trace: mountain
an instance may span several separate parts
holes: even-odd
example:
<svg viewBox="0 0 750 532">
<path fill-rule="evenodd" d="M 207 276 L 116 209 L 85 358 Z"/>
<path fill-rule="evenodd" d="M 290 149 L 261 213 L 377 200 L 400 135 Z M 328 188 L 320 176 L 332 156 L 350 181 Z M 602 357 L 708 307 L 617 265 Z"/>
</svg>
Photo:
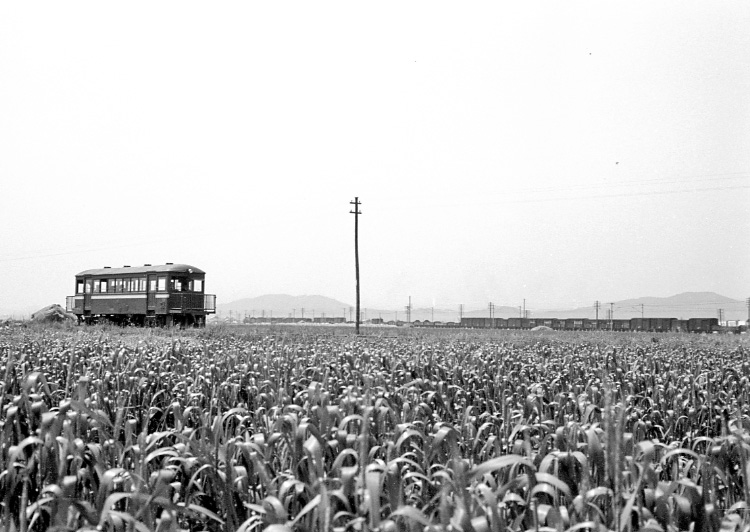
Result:
<svg viewBox="0 0 750 532">
<path fill-rule="evenodd" d="M 668 297 L 646 297 L 617 301 L 612 305 L 608 302 L 600 302 L 599 319 L 608 319 L 610 307 L 614 309 L 614 318 L 631 318 L 635 317 L 664 318 L 719 317 L 719 308 L 723 311 L 723 320 L 745 320 L 747 316 L 747 307 L 745 302 L 717 294 L 713 292 L 687 292 Z M 539 310 L 534 312 L 532 316 L 541 317 L 546 316 L 564 318 L 582 317 L 593 318 L 597 315 L 593 304 L 590 306 L 567 310 Z"/>
<path fill-rule="evenodd" d="M 645 297 L 618 301 L 613 304 L 614 318 L 625 318 L 640 317 L 642 308 L 644 317 L 663 318 L 718 317 L 718 310 L 723 308 L 723 319 L 728 320 L 745 320 L 747 316 L 747 306 L 745 302 L 710 292 L 688 292 L 668 297 Z M 227 317 L 230 311 L 237 317 L 246 316 L 301 317 L 304 308 L 304 317 L 322 316 L 335 317 L 345 316 L 349 320 L 354 311 L 352 305 L 330 298 L 318 295 L 295 296 L 276 294 L 243 299 L 216 306 L 220 316 Z M 419 307 L 411 310 L 411 321 L 459 321 L 459 309 Z M 571 309 L 537 309 L 529 312 L 530 317 L 581 318 L 595 318 L 596 312 L 593 305 Z M 405 308 L 384 310 L 362 307 L 363 320 L 380 317 L 387 321 L 396 319 L 407 320 Z M 493 316 L 500 318 L 517 317 L 521 314 L 518 307 L 495 305 L 493 309 Z M 471 310 L 464 308 L 464 317 L 489 317 L 489 308 Z M 610 302 L 601 301 L 598 319 L 609 319 Z"/>
</svg>

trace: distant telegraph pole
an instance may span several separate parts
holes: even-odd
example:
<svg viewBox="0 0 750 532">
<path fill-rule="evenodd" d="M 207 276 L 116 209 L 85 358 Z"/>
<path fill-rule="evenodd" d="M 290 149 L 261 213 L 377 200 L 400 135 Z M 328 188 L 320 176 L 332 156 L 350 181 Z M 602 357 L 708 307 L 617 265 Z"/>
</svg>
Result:
<svg viewBox="0 0 750 532">
<path fill-rule="evenodd" d="M 600 307 L 600 302 L 597 300 L 594 305 L 596 314 L 596 321 L 598 322 L 599 311 Z"/>
<path fill-rule="evenodd" d="M 358 243 L 358 217 L 361 213 L 358 207 L 362 204 L 358 201 L 358 197 L 355 197 L 355 201 L 349 203 L 354 205 L 354 210 L 349 212 L 355 215 L 355 261 L 356 283 L 356 320 L 355 331 L 358 336 L 360 332 L 360 281 L 359 266 Z"/>
<path fill-rule="evenodd" d="M 613 323 L 614 317 L 613 319 L 614 311 L 614 303 L 612 302 L 610 302 L 610 330 L 613 330 Z"/>
</svg>

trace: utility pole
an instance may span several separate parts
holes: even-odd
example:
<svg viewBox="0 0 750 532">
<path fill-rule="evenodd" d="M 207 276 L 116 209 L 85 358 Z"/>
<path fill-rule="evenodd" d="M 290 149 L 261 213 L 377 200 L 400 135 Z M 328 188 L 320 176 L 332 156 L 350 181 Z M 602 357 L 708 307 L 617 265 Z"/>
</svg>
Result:
<svg viewBox="0 0 750 532">
<path fill-rule="evenodd" d="M 523 317 L 525 318 L 527 317 L 526 310 L 526 300 L 524 297 L 523 302 Z"/>
<path fill-rule="evenodd" d="M 746 301 L 747 305 L 748 314 L 747 317 L 746 325 L 749 326 L 750 326 L 750 297 L 748 297 Z"/>
<path fill-rule="evenodd" d="M 358 336 L 360 332 L 360 279 L 359 266 L 358 243 L 358 217 L 361 213 L 359 209 L 360 203 L 357 196 L 350 204 L 354 205 L 354 210 L 349 212 L 355 215 L 355 261 L 356 283 L 356 320 L 355 331 Z"/>
<path fill-rule="evenodd" d="M 407 319 L 407 323 L 410 323 L 411 321 L 411 308 L 412 310 L 411 301 L 411 296 L 409 296 L 409 302 L 407 306 L 406 307 Z"/>
<path fill-rule="evenodd" d="M 463 318 L 463 304 L 460 304 L 459 307 L 459 323 Z"/>
<path fill-rule="evenodd" d="M 494 305 L 491 301 L 489 304 L 489 316 L 491 320 L 493 318 L 494 310 Z"/>
<path fill-rule="evenodd" d="M 641 306 L 641 317 L 643 321 L 644 318 L 644 304 L 639 305 Z"/>
<path fill-rule="evenodd" d="M 596 321 L 598 322 L 599 311 L 600 307 L 600 302 L 597 300 L 594 305 L 596 314 Z"/>
<path fill-rule="evenodd" d="M 719 325 L 722 325 L 723 321 L 723 309 L 718 309 L 718 315 Z"/>
<path fill-rule="evenodd" d="M 612 302 L 610 302 L 610 330 L 613 330 L 613 323 L 614 303 Z"/>
</svg>

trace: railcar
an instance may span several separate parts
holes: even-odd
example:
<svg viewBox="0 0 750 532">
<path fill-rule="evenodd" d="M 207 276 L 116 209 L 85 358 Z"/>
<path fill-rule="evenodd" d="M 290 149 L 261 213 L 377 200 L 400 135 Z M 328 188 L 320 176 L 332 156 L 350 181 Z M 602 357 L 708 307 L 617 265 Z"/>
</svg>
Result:
<svg viewBox="0 0 750 532">
<path fill-rule="evenodd" d="M 671 331 L 676 332 L 691 332 L 689 328 L 689 320 L 678 319 L 674 319 L 671 323 Z"/>
<path fill-rule="evenodd" d="M 205 292 L 205 271 L 186 264 L 167 263 L 163 265 L 146 264 L 139 267 L 124 266 L 120 268 L 107 267 L 83 271 L 75 275 L 75 295 L 67 297 L 66 306 L 68 311 L 77 315 L 80 323 L 95 323 L 99 321 L 107 321 L 120 324 L 159 326 L 205 326 L 207 315 L 216 312 L 216 296 Z"/>
<path fill-rule="evenodd" d="M 712 332 L 719 327 L 719 323 L 717 318 L 690 318 L 688 321 L 688 329 L 690 332 L 707 333 Z"/>
</svg>

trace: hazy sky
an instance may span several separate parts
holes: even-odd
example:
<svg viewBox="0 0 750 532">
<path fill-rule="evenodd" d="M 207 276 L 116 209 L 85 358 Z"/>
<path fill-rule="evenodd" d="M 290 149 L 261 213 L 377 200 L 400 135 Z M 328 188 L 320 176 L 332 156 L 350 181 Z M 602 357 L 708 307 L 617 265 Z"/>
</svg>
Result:
<svg viewBox="0 0 750 532">
<path fill-rule="evenodd" d="M 642 296 L 667 296 L 686 291 L 712 291 L 744 300 L 750 293 L 750 2 L 720 2 L 220 2 L 3 2 L 0 14 L 0 309 L 39 307 L 72 295 L 74 274 L 89 268 L 171 262 L 192 264 L 207 271 L 207 289 L 223 302 L 270 293 L 319 294 L 354 303 L 353 216 L 348 202 L 361 199 L 360 244 L 363 307 L 402 308 L 410 294 L 415 305 L 486 307 L 487 302 L 517 306 L 524 297 L 529 308 L 579 305 Z"/>
</svg>

